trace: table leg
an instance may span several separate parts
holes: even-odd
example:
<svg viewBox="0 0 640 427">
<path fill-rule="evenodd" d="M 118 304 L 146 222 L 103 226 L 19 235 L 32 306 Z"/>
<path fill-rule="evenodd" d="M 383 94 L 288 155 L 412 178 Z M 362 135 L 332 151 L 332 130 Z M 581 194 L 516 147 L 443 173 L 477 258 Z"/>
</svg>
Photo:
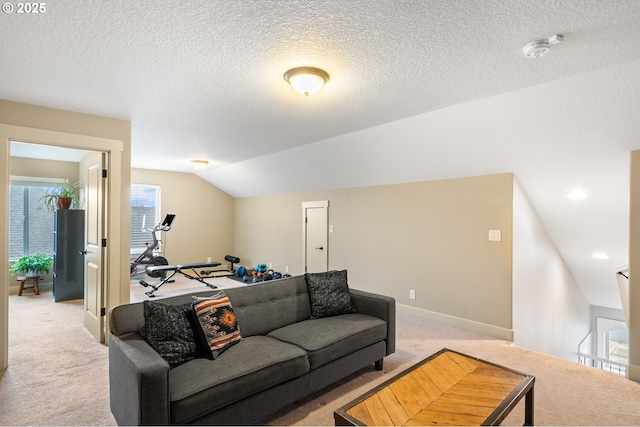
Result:
<svg viewBox="0 0 640 427">
<path fill-rule="evenodd" d="M 525 419 L 524 426 L 534 426 L 534 387 L 532 386 L 525 396 Z"/>
</svg>

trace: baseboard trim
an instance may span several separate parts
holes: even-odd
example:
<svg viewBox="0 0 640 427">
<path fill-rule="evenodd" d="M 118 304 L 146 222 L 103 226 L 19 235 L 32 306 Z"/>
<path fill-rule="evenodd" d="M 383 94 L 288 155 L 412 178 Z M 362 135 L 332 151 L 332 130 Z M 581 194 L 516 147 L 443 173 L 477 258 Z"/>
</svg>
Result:
<svg viewBox="0 0 640 427">
<path fill-rule="evenodd" d="M 628 366 L 627 373 L 627 378 L 634 381 L 638 383 L 640 383 L 640 366 L 636 365 L 629 364 Z"/>
<path fill-rule="evenodd" d="M 456 327 L 507 341 L 513 342 L 514 338 L 514 330 L 510 329 L 475 321 L 445 314 L 401 304 L 396 304 L 398 312 L 422 318 L 428 320 Z"/>
</svg>

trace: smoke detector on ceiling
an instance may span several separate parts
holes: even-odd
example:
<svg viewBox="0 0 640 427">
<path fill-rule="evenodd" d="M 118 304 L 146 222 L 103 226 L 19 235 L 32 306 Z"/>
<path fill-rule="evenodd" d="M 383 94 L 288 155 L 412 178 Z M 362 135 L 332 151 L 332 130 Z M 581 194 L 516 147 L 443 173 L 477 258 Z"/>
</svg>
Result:
<svg viewBox="0 0 640 427">
<path fill-rule="evenodd" d="M 546 40 L 538 40 L 530 43 L 525 46 L 523 50 L 525 57 L 533 59 L 539 58 L 543 56 L 549 52 L 551 45 L 560 44 L 563 40 L 563 35 L 557 34 Z"/>
</svg>

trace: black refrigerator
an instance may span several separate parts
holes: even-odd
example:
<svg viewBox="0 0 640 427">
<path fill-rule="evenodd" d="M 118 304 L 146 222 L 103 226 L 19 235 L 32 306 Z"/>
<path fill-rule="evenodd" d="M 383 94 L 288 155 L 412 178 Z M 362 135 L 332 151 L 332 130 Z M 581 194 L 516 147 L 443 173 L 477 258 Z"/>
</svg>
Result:
<svg viewBox="0 0 640 427">
<path fill-rule="evenodd" d="M 56 210 L 54 214 L 53 272 L 53 294 L 55 302 L 84 298 L 84 244 L 85 210 Z"/>
</svg>

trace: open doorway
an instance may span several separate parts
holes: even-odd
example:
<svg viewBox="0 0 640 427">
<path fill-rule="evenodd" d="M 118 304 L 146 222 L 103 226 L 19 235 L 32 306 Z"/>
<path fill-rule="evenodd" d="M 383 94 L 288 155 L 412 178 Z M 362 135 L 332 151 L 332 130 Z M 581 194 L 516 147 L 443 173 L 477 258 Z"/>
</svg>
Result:
<svg viewBox="0 0 640 427">
<path fill-rule="evenodd" d="M 112 286 L 103 286 L 100 292 L 103 302 L 100 312 L 100 330 L 106 335 L 105 313 L 111 308 L 128 300 L 129 295 L 121 292 L 121 278 L 128 272 L 122 268 L 120 252 L 122 236 L 122 221 L 126 225 L 127 221 L 122 219 L 122 195 L 123 185 L 122 161 L 124 141 L 99 137 L 2 124 L 0 122 L 0 162 L 7 173 L 3 175 L 0 190 L 0 198 L 8 199 L 10 154 L 9 141 L 20 141 L 48 146 L 53 146 L 98 151 L 104 154 L 113 173 L 109 178 L 109 183 L 103 195 L 108 201 L 106 212 L 106 226 L 105 245 L 108 240 L 109 254 L 105 256 L 104 283 L 112 283 Z M 7 368 L 9 359 L 8 337 L 9 309 L 8 305 L 9 289 L 8 280 L 2 280 L 0 286 L 0 369 Z M 9 238 L 3 232 L 0 236 L 0 257 L 8 259 Z M 9 212 L 6 208 L 0 215 L 0 222 L 8 230 Z M 2 270 L 8 279 L 9 273 L 3 266 Z M 81 122 L 85 117 L 77 117 Z M 4 265 L 9 266 L 6 260 Z"/>
<path fill-rule="evenodd" d="M 10 150 L 9 254 L 9 262 L 14 265 L 21 260 L 34 256 L 51 260 L 50 268 L 38 273 L 31 298 L 48 299 L 57 302 L 81 299 L 78 308 L 84 308 L 84 325 L 99 342 L 104 342 L 105 333 L 101 313 L 105 283 L 102 266 L 106 249 L 97 244 L 105 230 L 101 220 L 107 207 L 103 202 L 102 182 L 104 152 L 11 141 Z M 78 188 L 73 206 L 69 210 L 57 209 L 45 203 L 48 194 L 54 194 L 64 185 Z M 10 286 L 26 276 L 19 276 L 15 273 L 17 277 L 11 277 L 9 294 L 23 294 L 22 286 Z M 20 304 L 22 310 L 29 309 L 29 305 Z M 15 303 L 17 298 L 9 298 Z M 15 308 L 10 305 L 9 311 Z"/>
</svg>

